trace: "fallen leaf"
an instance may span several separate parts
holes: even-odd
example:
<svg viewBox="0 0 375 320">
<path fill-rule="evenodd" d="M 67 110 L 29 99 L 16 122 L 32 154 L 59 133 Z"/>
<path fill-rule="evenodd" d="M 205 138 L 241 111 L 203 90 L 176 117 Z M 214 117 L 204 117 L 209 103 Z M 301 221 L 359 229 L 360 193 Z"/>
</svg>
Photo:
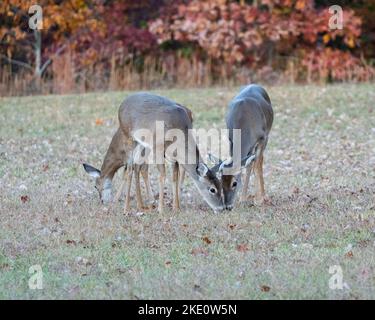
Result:
<svg viewBox="0 0 375 320">
<path fill-rule="evenodd" d="M 213 242 L 206 236 L 201 239 L 207 244 L 211 244 Z"/>
<path fill-rule="evenodd" d="M 171 261 L 166 261 L 165 264 L 168 268 L 171 264 Z"/>
<path fill-rule="evenodd" d="M 97 126 L 102 125 L 103 125 L 104 122 L 103 119 L 99 118 L 98 117 L 95 121 L 95 125 L 99 125 Z"/>
<path fill-rule="evenodd" d="M 30 200 L 28 196 L 27 195 L 23 195 L 22 197 L 21 195 L 21 201 L 24 203 L 28 202 Z"/>
<path fill-rule="evenodd" d="M 241 252 L 245 252 L 250 250 L 249 249 L 247 245 L 248 244 L 241 244 L 237 246 L 237 251 Z"/>
<path fill-rule="evenodd" d="M 265 292 L 269 292 L 271 288 L 270 287 L 266 285 L 262 285 L 261 287 L 261 291 Z"/>
<path fill-rule="evenodd" d="M 48 170 L 49 169 L 49 165 L 48 164 L 44 164 L 42 167 L 42 169 L 44 172 Z"/>
<path fill-rule="evenodd" d="M 236 226 L 236 224 L 228 224 L 229 229 L 233 230 Z"/>
<path fill-rule="evenodd" d="M 344 255 L 348 258 L 353 258 L 353 252 L 351 251 L 349 251 Z"/>
<path fill-rule="evenodd" d="M 76 241 L 74 240 L 68 240 L 70 239 L 66 240 L 66 243 L 69 244 L 76 245 Z"/>
</svg>

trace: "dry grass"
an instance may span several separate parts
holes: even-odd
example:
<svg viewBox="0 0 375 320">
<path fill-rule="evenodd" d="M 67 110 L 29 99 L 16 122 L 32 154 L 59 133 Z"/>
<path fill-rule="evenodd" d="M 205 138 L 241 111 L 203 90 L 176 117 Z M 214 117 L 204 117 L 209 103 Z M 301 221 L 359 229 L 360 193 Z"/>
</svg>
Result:
<svg viewBox="0 0 375 320">
<path fill-rule="evenodd" d="M 171 212 L 124 216 L 121 203 L 114 212 L 105 211 L 100 204 L 92 182 L 80 166 L 82 160 L 99 166 L 117 124 L 117 108 L 128 93 L 119 92 L 64 96 L 47 96 L 0 99 L 0 299 L 81 298 L 180 298 L 205 299 L 209 298 L 286 299 L 303 298 L 342 299 L 375 298 L 375 92 L 372 85 L 356 85 L 273 87 L 268 88 L 274 103 L 275 121 L 266 155 L 265 174 L 266 188 L 273 204 L 260 208 L 247 205 L 219 215 L 214 215 L 197 195 L 189 178 L 183 197 L 183 211 L 177 215 Z M 205 89 L 157 91 L 193 109 L 196 126 L 222 126 L 226 104 L 238 89 Z M 329 267 L 333 265 L 341 265 L 347 287 L 342 290 L 329 290 Z M 44 274 L 44 290 L 28 289 L 29 266 L 41 264 Z M 103 125 L 96 125 L 96 119 L 103 119 Z"/>
</svg>

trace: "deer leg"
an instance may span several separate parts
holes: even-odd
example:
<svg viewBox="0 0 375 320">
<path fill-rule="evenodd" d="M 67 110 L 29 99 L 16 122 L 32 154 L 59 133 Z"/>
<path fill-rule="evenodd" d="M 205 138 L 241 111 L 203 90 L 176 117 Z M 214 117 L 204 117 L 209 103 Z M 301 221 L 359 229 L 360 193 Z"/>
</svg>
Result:
<svg viewBox="0 0 375 320">
<path fill-rule="evenodd" d="M 179 191 L 181 194 L 183 184 L 185 179 L 185 172 L 186 172 L 184 167 L 180 165 L 179 166 Z"/>
<path fill-rule="evenodd" d="M 181 209 L 180 208 L 179 191 L 179 166 L 178 162 L 175 162 L 173 165 L 173 184 L 172 188 L 173 192 L 173 211 L 176 212 Z"/>
<path fill-rule="evenodd" d="M 258 206 L 259 205 L 263 204 L 265 201 L 264 178 L 263 177 L 263 154 L 261 154 L 258 158 L 255 163 L 255 189 L 256 187 L 255 202 Z"/>
<path fill-rule="evenodd" d="M 123 178 L 118 191 L 117 192 L 113 200 L 113 203 L 117 203 L 118 202 L 120 198 L 122 193 L 125 186 L 127 173 L 127 166 L 125 165 L 124 167 Z"/>
<path fill-rule="evenodd" d="M 125 204 L 124 213 L 128 213 L 130 210 L 130 199 L 131 187 L 133 171 L 133 165 L 128 165 L 128 167 L 126 171 L 127 172 L 126 177 L 126 197 Z"/>
<path fill-rule="evenodd" d="M 247 193 L 249 182 L 250 177 L 252 169 L 252 165 L 248 165 L 250 166 L 246 167 L 245 178 L 242 188 L 240 200 L 240 202 L 245 202 L 247 199 Z"/>
<path fill-rule="evenodd" d="M 149 176 L 149 174 L 148 169 L 149 171 L 148 165 L 144 164 L 141 168 L 141 172 L 143 179 L 145 183 L 146 190 L 147 196 L 149 203 L 151 209 L 152 207 L 152 203 L 154 202 L 155 198 L 155 197 L 152 190 L 150 181 Z"/>
<path fill-rule="evenodd" d="M 161 213 L 163 212 L 164 204 L 164 190 L 166 174 L 165 171 L 165 166 L 164 164 L 160 164 L 158 165 L 157 166 L 160 174 L 159 181 L 159 199 L 158 208 L 158 212 Z"/>
<path fill-rule="evenodd" d="M 140 174 L 141 166 L 139 165 L 134 165 L 135 180 L 136 188 L 136 196 L 137 208 L 138 210 L 142 210 L 145 209 L 143 202 L 141 189 L 140 182 Z"/>
</svg>

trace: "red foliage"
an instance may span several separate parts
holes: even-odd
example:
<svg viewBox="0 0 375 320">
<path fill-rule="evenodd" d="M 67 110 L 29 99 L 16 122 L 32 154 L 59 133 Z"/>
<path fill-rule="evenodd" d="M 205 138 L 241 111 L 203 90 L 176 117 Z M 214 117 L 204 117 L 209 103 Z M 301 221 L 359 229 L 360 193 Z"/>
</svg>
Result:
<svg viewBox="0 0 375 320">
<path fill-rule="evenodd" d="M 84 65 L 89 65 L 94 63 L 103 62 L 108 63 L 113 57 L 118 61 L 125 61 L 133 58 L 138 55 L 146 54 L 151 49 L 155 47 L 156 43 L 155 36 L 148 31 L 148 29 L 144 29 L 137 27 L 127 19 L 128 15 L 128 11 L 132 8 L 132 4 L 127 2 L 114 2 L 110 5 L 102 6 L 96 10 L 103 27 L 97 30 L 93 30 L 82 28 L 81 34 L 74 43 L 74 50 L 78 54 L 79 62 Z"/>
<path fill-rule="evenodd" d="M 176 11 L 172 16 L 159 18 L 150 24 L 150 30 L 158 39 L 158 43 L 163 43 L 167 41 L 175 41 L 193 44 L 200 51 L 202 59 L 209 57 L 219 62 L 223 62 L 229 65 L 244 65 L 254 68 L 259 68 L 267 62 L 271 55 L 299 56 L 304 65 L 311 60 L 312 55 L 321 59 L 342 58 L 350 66 L 361 66 L 361 61 L 353 56 L 353 51 L 359 44 L 359 37 L 361 33 L 361 19 L 354 15 L 353 11 L 348 9 L 344 10 L 344 28 L 340 30 L 331 30 L 329 26 L 330 15 L 328 8 L 320 9 L 315 8 L 313 0 L 262 0 L 258 6 L 223 0 L 216 0 L 200 1 L 194 0 L 186 4 L 179 5 Z M 351 77 L 346 73 L 339 70 L 331 70 L 330 75 L 334 80 L 344 80 Z M 338 67 L 334 63 L 327 61 L 322 63 L 328 69 Z"/>
</svg>

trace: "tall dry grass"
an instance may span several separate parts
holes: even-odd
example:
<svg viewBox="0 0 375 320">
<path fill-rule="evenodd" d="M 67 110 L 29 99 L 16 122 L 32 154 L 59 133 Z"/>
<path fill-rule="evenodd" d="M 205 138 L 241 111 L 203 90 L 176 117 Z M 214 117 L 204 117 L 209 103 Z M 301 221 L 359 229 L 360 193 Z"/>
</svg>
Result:
<svg viewBox="0 0 375 320">
<path fill-rule="evenodd" d="M 110 60 L 108 65 L 102 64 L 95 64 L 77 67 L 75 56 L 72 52 L 68 51 L 52 59 L 53 61 L 42 78 L 36 76 L 27 70 L 19 70 L 15 73 L 9 64 L 0 64 L 0 96 L 7 96 L 41 94 L 56 94 L 79 93 L 94 91 L 134 90 L 160 88 L 169 88 L 173 87 L 180 88 L 208 87 L 213 85 L 224 86 L 230 86 L 241 85 L 252 82 L 262 82 L 274 84 L 303 82 L 310 83 L 314 82 L 325 83 L 330 80 L 330 75 L 336 70 L 332 70 L 325 64 L 321 64 L 318 70 L 313 70 L 311 66 L 302 67 L 299 59 L 295 57 L 275 57 L 270 65 L 260 67 L 255 70 L 245 67 L 238 67 L 231 65 L 215 63 L 211 60 L 203 61 L 196 56 L 188 57 L 174 53 L 167 53 L 161 57 L 147 56 L 139 63 L 120 62 L 113 56 Z M 350 82 L 367 81 L 373 81 L 375 77 L 374 67 L 368 65 L 361 68 L 350 70 L 344 80 Z"/>
</svg>

